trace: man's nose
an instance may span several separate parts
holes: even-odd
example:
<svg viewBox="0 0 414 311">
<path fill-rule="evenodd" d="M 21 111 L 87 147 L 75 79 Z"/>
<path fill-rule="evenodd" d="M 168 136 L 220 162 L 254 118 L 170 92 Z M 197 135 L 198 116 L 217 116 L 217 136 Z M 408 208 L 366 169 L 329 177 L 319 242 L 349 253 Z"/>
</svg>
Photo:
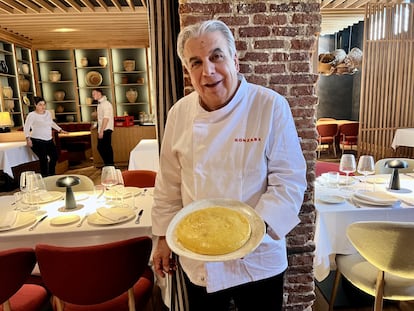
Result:
<svg viewBox="0 0 414 311">
<path fill-rule="evenodd" d="M 215 73 L 215 67 L 214 63 L 210 62 L 211 61 L 207 61 L 203 63 L 203 74 L 206 75 L 211 75 Z"/>
</svg>

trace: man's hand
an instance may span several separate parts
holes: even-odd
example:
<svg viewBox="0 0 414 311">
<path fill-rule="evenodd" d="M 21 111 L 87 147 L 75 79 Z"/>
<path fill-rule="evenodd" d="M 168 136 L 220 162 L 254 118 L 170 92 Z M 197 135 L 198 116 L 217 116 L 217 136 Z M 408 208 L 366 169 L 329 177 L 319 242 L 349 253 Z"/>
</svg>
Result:
<svg viewBox="0 0 414 311">
<path fill-rule="evenodd" d="M 176 262 L 171 258 L 171 251 L 164 237 L 159 237 L 158 242 L 153 254 L 153 262 L 155 271 L 160 277 L 164 278 L 166 274 L 172 274 L 176 269 Z"/>
</svg>

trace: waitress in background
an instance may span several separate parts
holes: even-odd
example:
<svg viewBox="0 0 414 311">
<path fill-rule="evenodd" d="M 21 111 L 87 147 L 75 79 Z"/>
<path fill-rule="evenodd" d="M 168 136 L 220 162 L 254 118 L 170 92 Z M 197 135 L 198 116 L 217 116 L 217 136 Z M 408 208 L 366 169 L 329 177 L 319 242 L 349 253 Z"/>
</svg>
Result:
<svg viewBox="0 0 414 311">
<path fill-rule="evenodd" d="M 24 124 L 24 132 L 26 139 L 27 146 L 31 148 L 38 157 L 40 162 L 41 173 L 43 177 L 55 175 L 55 168 L 58 157 L 57 150 L 52 138 L 52 128 L 61 133 L 67 133 L 53 121 L 52 117 L 49 111 L 46 110 L 46 101 L 41 97 L 34 97 L 35 110 L 29 113 Z"/>
</svg>

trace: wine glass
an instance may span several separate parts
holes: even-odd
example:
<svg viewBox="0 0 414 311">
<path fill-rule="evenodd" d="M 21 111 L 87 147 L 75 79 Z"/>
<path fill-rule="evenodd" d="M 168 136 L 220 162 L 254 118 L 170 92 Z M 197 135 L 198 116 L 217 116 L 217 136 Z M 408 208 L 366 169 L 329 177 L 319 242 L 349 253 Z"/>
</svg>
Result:
<svg viewBox="0 0 414 311">
<path fill-rule="evenodd" d="M 21 173 L 20 178 L 20 189 L 23 194 L 23 198 L 25 198 L 25 201 L 28 202 L 29 206 L 21 209 L 23 211 L 31 211 L 35 209 L 33 194 L 37 189 L 36 175 L 34 171 L 26 171 Z"/>
<path fill-rule="evenodd" d="M 116 169 L 117 183 L 113 188 L 116 193 L 119 200 L 121 204 L 121 207 L 127 207 L 127 205 L 125 203 L 124 205 L 125 187 L 124 182 L 121 170 L 120 169 Z"/>
<path fill-rule="evenodd" d="M 116 171 L 114 166 L 105 166 L 102 168 L 101 179 L 101 183 L 104 187 L 104 195 L 107 190 L 113 186 L 117 184 L 117 178 Z"/>
<path fill-rule="evenodd" d="M 367 175 L 374 174 L 375 172 L 375 165 L 373 156 L 365 155 L 364 155 L 359 158 L 357 169 L 358 173 L 362 174 L 364 177 L 364 189 L 366 192 L 367 188 Z"/>
<path fill-rule="evenodd" d="M 355 156 L 352 154 L 344 154 L 341 156 L 339 170 L 340 171 L 346 174 L 346 185 L 349 185 L 349 174 L 352 173 L 356 171 L 356 163 Z"/>
</svg>

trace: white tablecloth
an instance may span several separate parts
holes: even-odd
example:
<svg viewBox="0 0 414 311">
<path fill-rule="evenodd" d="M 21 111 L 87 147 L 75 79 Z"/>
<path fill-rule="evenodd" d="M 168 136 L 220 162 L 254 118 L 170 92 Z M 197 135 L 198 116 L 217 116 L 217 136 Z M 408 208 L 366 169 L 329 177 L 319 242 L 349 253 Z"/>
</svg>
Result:
<svg viewBox="0 0 414 311">
<path fill-rule="evenodd" d="M 158 141 L 155 139 L 144 139 L 139 142 L 130 153 L 129 163 L 128 170 L 147 170 L 158 171 L 159 167 L 159 162 Z"/>
<path fill-rule="evenodd" d="M 402 129 L 397 129 L 394 136 L 392 144 L 392 148 L 395 149 L 399 146 L 401 146 L 414 147 L 414 128 L 406 128 Z"/>
<path fill-rule="evenodd" d="M 112 242 L 139 236 L 152 236 L 151 229 L 151 209 L 153 200 L 152 193 L 152 188 L 143 196 L 135 196 L 136 213 L 141 209 L 144 209 L 140 224 L 136 224 L 133 220 L 120 224 L 102 226 L 92 225 L 85 221 L 81 227 L 76 227 L 77 223 L 61 226 L 51 225 L 50 221 L 54 216 L 76 214 L 82 217 L 86 214 L 94 213 L 98 207 L 105 206 L 105 201 L 103 195 L 99 200 L 94 193 L 86 193 L 89 195 L 86 199 L 77 201 L 77 204 L 83 205 L 83 208 L 70 212 L 60 212 L 57 210 L 65 205 L 64 199 L 41 205 L 39 210 L 39 214 L 46 212 L 49 216 L 44 221 L 37 226 L 35 230 L 29 232 L 28 227 L 13 230 L 0 232 L 0 250 L 3 250 L 18 247 L 33 247 L 39 243 L 44 243 L 62 246 L 85 246 Z M 15 208 L 11 204 L 14 200 L 13 196 L 0 196 L 0 218 L 4 217 L 5 213 Z M 133 202 L 133 198 L 126 198 L 125 202 L 132 206 Z"/>
<path fill-rule="evenodd" d="M 346 229 L 349 224 L 358 221 L 414 221 L 414 206 L 410 206 L 403 203 L 398 208 L 380 207 L 376 208 L 370 207 L 357 208 L 347 201 L 339 204 L 327 204 L 320 201 L 319 197 L 324 194 L 337 194 L 341 195 L 348 194 L 342 189 L 328 189 L 315 182 L 315 205 L 317 210 L 316 227 L 314 240 L 315 244 L 314 271 L 316 280 L 321 281 L 327 277 L 331 268 L 330 255 L 339 254 L 351 254 L 357 252 L 348 240 L 346 236 Z M 406 175 L 400 174 L 400 182 L 402 190 L 399 192 L 386 192 L 388 193 L 411 202 L 414 204 L 414 174 Z M 376 191 L 386 191 L 387 184 L 376 184 Z M 363 186 L 363 183 L 357 183 L 353 187 L 360 190 Z M 390 175 L 380 175 L 388 180 Z M 368 184 L 372 189 L 372 185 Z"/>
<path fill-rule="evenodd" d="M 38 160 L 38 157 L 34 154 L 32 150 L 26 146 L 26 141 L 21 141 L 19 142 L 4 142 L 0 143 L 0 169 L 2 170 L 11 177 L 13 178 L 12 167 L 25 163 Z"/>
</svg>

